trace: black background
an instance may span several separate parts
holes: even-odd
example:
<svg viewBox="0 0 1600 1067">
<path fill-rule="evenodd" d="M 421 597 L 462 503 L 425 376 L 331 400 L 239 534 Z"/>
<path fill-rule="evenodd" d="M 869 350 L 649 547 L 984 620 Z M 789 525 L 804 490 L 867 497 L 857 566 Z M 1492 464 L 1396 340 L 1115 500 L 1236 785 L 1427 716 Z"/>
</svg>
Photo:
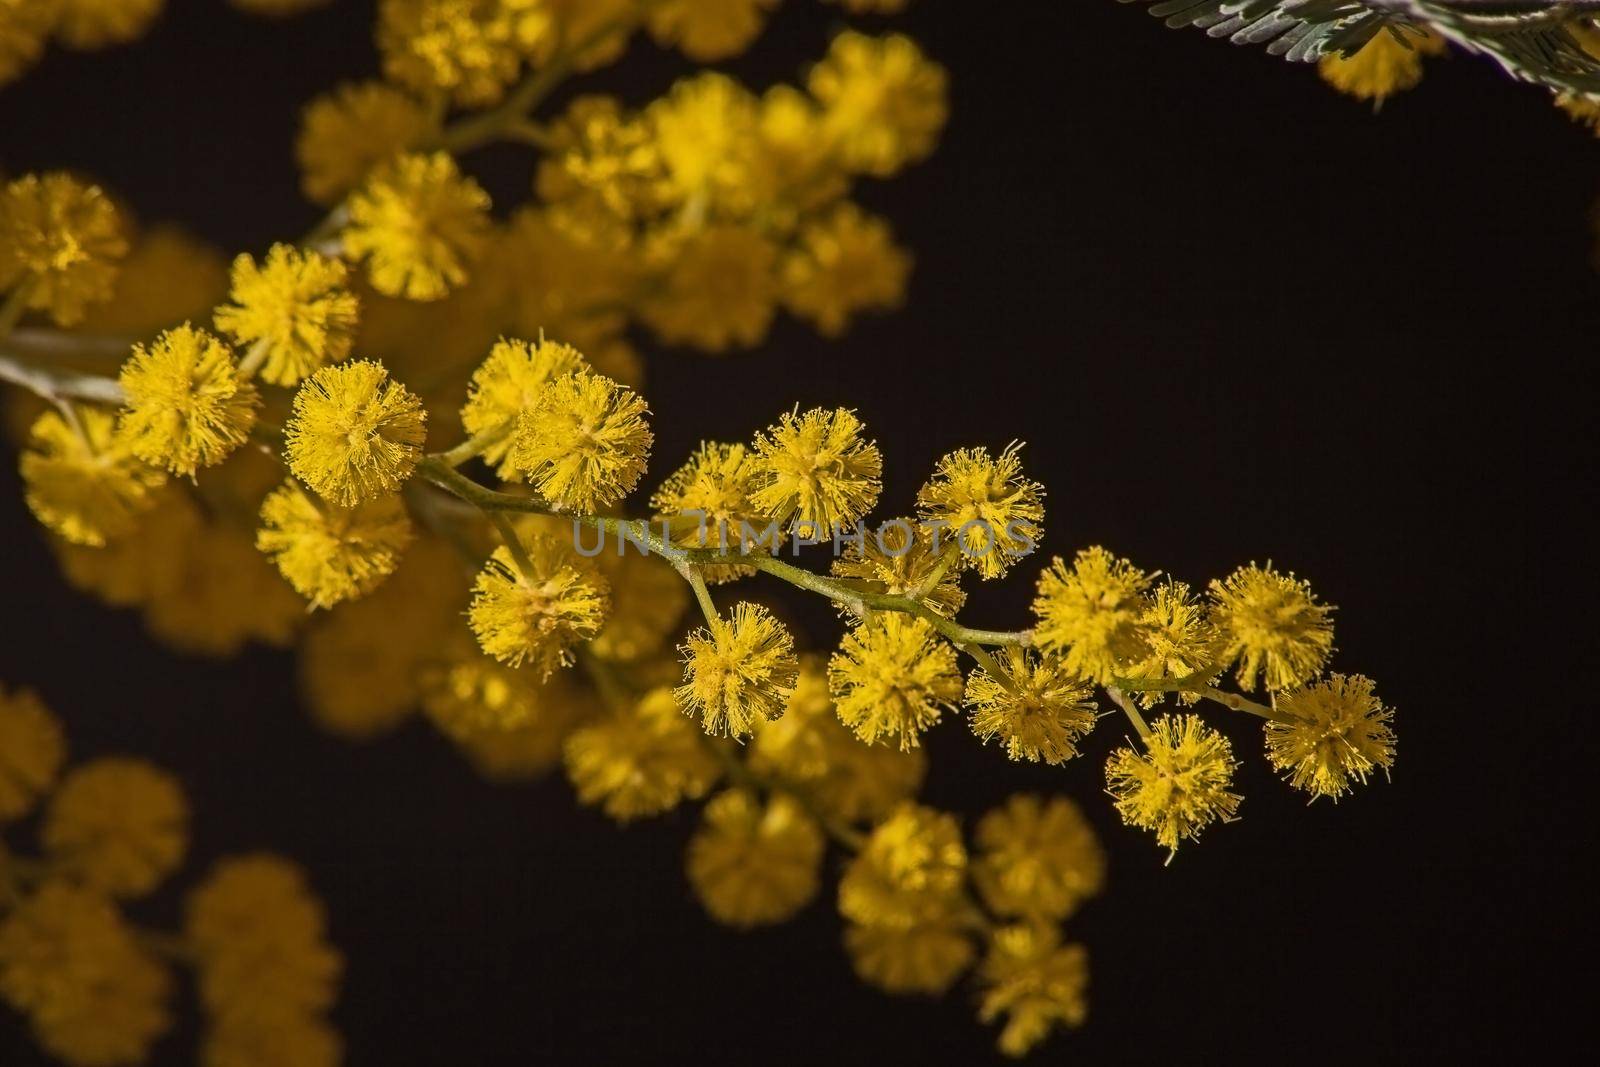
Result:
<svg viewBox="0 0 1600 1067">
<path fill-rule="evenodd" d="M 1101 793 L 1100 762 L 1123 733 L 1108 721 L 1078 763 L 1049 770 L 1009 764 L 953 721 L 934 732 L 928 801 L 974 816 L 1016 789 L 1063 790 L 1083 802 L 1112 854 L 1110 888 L 1071 924 L 1093 955 L 1092 1021 L 1055 1041 L 1041 1060 L 1378 1059 L 1534 1045 L 1575 1023 L 1554 948 L 1578 948 L 1591 923 L 1578 869 L 1591 841 L 1589 672 L 1594 620 L 1564 621 L 1590 588 L 1579 507 L 1592 495 L 1587 374 L 1600 327 L 1587 216 L 1600 176 L 1594 139 L 1480 60 L 1431 61 L 1425 85 L 1374 115 L 1297 68 L 1160 24 L 1110 0 L 995 5 L 925 0 L 896 21 L 952 72 L 953 116 L 937 156 L 898 179 L 859 190 L 918 256 L 909 307 L 832 343 L 785 321 L 756 355 L 717 360 L 646 346 L 660 478 L 703 436 L 738 440 L 796 402 L 857 406 L 887 455 L 886 515 L 903 510 L 938 454 L 959 445 L 1026 439 L 1028 471 L 1049 485 L 1048 552 L 1096 543 L 1194 582 L 1269 556 L 1340 606 L 1336 668 L 1370 674 L 1400 714 L 1397 773 L 1339 804 L 1306 805 L 1265 767 L 1255 726 L 1217 716 L 1244 756 L 1242 821 L 1215 829 L 1166 868 L 1153 842 L 1120 826 Z M 190 877 L 216 854 L 263 846 L 289 852 L 309 868 L 350 964 L 338 1018 L 354 1065 L 564 1062 L 962 1062 L 993 1055 L 965 990 L 938 1001 L 888 998 L 852 978 L 827 894 L 791 925 L 750 935 L 720 929 L 701 914 L 680 872 L 689 812 L 620 830 L 576 804 L 560 776 L 526 788 L 488 787 L 422 722 L 368 747 L 321 735 L 295 706 L 291 657 L 260 651 L 228 665 L 181 659 L 146 639 L 135 620 L 68 592 L 24 510 L 10 461 L 0 470 L 2 679 L 39 688 L 68 722 L 77 755 L 131 750 L 180 772 L 197 809 Z M 249 20 L 216 3 L 178 3 L 140 46 L 89 56 L 58 53 L 0 96 L 0 160 L 10 171 L 70 166 L 102 176 L 148 219 L 178 218 L 230 250 L 261 250 L 316 217 L 297 196 L 290 150 L 298 106 L 337 80 L 374 73 L 369 4 L 347 3 L 283 25 Z M 838 8 L 790 0 L 734 71 L 757 86 L 795 76 L 841 23 Z M 684 66 L 641 41 L 622 66 L 584 82 L 645 100 Z M 1018 625 L 1034 569 L 973 597 L 976 625 Z M 531 162 L 520 152 L 489 151 L 470 161 L 502 203 L 523 196 Z M 0 1060 L 8 1067 L 36 1057 L 15 1019 L 0 1019 Z M 830 610 L 791 596 L 816 645 L 837 639 Z M 160 1063 L 190 1061 L 188 1026 L 161 1045 Z"/>
</svg>

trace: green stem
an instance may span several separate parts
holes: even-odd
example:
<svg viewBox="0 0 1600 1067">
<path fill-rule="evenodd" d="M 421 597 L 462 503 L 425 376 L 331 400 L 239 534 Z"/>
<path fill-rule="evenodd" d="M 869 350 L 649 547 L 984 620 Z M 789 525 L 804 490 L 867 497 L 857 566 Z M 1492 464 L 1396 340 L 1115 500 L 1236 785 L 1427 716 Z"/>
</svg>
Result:
<svg viewBox="0 0 1600 1067">
<path fill-rule="evenodd" d="M 252 378 L 268 358 L 270 343 L 268 338 L 263 337 L 254 342 L 238 366 L 238 372 L 241 377 L 247 379 Z"/>
<path fill-rule="evenodd" d="M 120 386 L 115 379 L 36 367 L 22 362 L 7 355 L 0 354 L 0 380 L 19 386 L 58 406 L 66 399 L 75 399 L 110 406 L 121 406 L 125 399 Z"/>
<path fill-rule="evenodd" d="M 502 538 L 521 576 L 531 582 L 535 580 L 534 568 L 521 539 L 506 514 L 499 511 L 486 511 L 485 514 Z"/>
<path fill-rule="evenodd" d="M 1285 714 L 1270 706 L 1247 699 L 1240 695 L 1226 692 L 1211 686 L 1206 686 L 1196 691 L 1200 696 L 1230 708 L 1268 720 L 1286 723 L 1296 722 L 1295 717 Z"/>
<path fill-rule="evenodd" d="M 685 566 L 682 572 L 691 587 L 708 624 L 714 624 L 720 621 L 720 616 L 710 595 L 703 574 L 698 567 L 690 566 Z"/>
<path fill-rule="evenodd" d="M 1134 728 L 1142 742 L 1148 743 L 1151 736 L 1151 732 L 1143 717 L 1133 703 L 1122 690 L 1114 686 L 1106 686 L 1105 690 L 1108 696 L 1122 711 Z"/>
<path fill-rule="evenodd" d="M 472 437 L 451 449 L 436 454 L 439 461 L 453 468 L 457 467 L 482 453 L 508 436 L 514 427 L 514 420 L 509 419 L 504 422 Z"/>
</svg>

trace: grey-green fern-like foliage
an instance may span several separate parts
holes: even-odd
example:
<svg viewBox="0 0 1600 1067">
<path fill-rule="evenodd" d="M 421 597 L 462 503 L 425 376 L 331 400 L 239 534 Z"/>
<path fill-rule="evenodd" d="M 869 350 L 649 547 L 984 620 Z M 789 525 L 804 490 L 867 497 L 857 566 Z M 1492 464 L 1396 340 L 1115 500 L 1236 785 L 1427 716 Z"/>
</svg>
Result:
<svg viewBox="0 0 1600 1067">
<path fill-rule="evenodd" d="M 1513 77 L 1562 91 L 1600 96 L 1600 60 L 1584 50 L 1569 28 L 1578 21 L 1600 16 L 1600 0 L 1571 0 L 1555 3 L 1508 0 L 1120 0 L 1149 5 L 1150 13 L 1174 28 L 1193 26 L 1237 44 L 1259 45 L 1291 61 L 1310 62 L 1325 56 L 1354 54 L 1379 32 L 1389 32 L 1404 42 L 1409 34 L 1426 28 L 1467 52 L 1489 56 Z"/>
</svg>

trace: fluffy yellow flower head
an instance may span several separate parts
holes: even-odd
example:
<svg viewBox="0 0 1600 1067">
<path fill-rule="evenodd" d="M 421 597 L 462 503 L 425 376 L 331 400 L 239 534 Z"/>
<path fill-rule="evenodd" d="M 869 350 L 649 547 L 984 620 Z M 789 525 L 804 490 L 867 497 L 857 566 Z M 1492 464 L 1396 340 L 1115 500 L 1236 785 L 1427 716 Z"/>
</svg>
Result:
<svg viewBox="0 0 1600 1067">
<path fill-rule="evenodd" d="M 703 796 L 718 779 L 718 765 L 681 712 L 670 687 L 656 688 L 634 703 L 574 732 L 566 743 L 565 758 L 567 772 L 581 803 L 600 806 L 606 815 L 620 822 L 667 812 L 684 800 Z"/>
<path fill-rule="evenodd" d="M 833 560 L 832 571 L 836 576 L 872 583 L 889 595 L 913 596 L 935 613 L 947 618 L 955 616 L 966 599 L 959 580 L 959 565 L 944 554 L 951 548 L 950 534 L 946 531 L 938 551 L 934 550 L 931 531 L 928 527 L 908 519 L 896 519 L 880 524 L 876 530 L 867 530 L 859 543 L 851 538 L 842 556 Z M 841 605 L 841 610 L 850 611 L 849 606 Z"/>
<path fill-rule="evenodd" d="M 639 395 L 604 376 L 580 370 L 561 375 L 544 388 L 535 404 L 520 414 L 509 459 L 550 503 L 562 510 L 588 512 L 620 500 L 635 486 L 645 469 L 653 436 L 645 419 L 650 409 Z"/>
<path fill-rule="evenodd" d="M 687 237 L 669 241 L 662 289 L 646 302 L 641 312 L 654 331 L 667 343 L 690 345 L 718 354 L 736 346 L 748 348 L 759 343 L 767 333 L 777 302 L 776 270 L 777 252 L 771 241 L 752 228 L 729 224 L 713 224 Z"/>
<path fill-rule="evenodd" d="M 438 300 L 466 281 L 468 269 L 482 253 L 488 229 L 489 196 L 470 178 L 462 175 L 449 154 L 405 154 L 378 166 L 349 201 L 350 224 L 342 234 L 343 252 L 352 259 L 368 258 L 368 276 L 375 290 L 385 295 L 420 301 Z"/>
<path fill-rule="evenodd" d="M 923 994 L 935 996 L 944 994 L 970 965 L 975 954 L 974 945 L 954 913 L 923 921 L 911 926 L 850 924 L 845 929 L 844 942 L 854 970 L 861 980 L 892 994 Z"/>
<path fill-rule="evenodd" d="M 346 265 L 314 251 L 302 252 L 286 244 L 273 245 L 261 266 L 245 253 L 233 261 L 231 299 L 236 303 L 217 308 L 214 324 L 242 347 L 261 345 L 260 377 L 271 384 L 292 385 L 325 364 L 344 359 L 350 351 L 357 323 L 358 299 L 348 290 Z"/>
<path fill-rule="evenodd" d="M 150 892 L 181 863 L 187 847 L 189 813 L 181 786 L 172 776 L 142 760 L 106 757 L 78 767 L 66 776 L 48 808 L 40 838 L 52 861 L 65 873 L 93 888 L 113 896 L 135 897 Z"/>
<path fill-rule="evenodd" d="M 25 71 L 39 57 L 56 15 L 55 4 L 41 0 L 0 0 L 0 86 L 7 84 Z"/>
<path fill-rule="evenodd" d="M 228 287 L 228 265 L 218 248 L 199 239 L 175 224 L 157 224 L 140 229 L 128 256 L 122 261 L 109 302 L 92 307 L 80 327 L 86 332 L 133 337 L 152 336 L 173 323 L 204 318 L 224 298 Z"/>
<path fill-rule="evenodd" d="M 131 41 L 143 35 L 163 9 L 166 0 L 50 0 L 59 12 L 55 33 L 62 42 L 71 48 L 89 50 Z"/>
<path fill-rule="evenodd" d="M 509 457 L 518 416 L 535 405 L 549 385 L 558 378 L 573 372 L 590 370 L 589 366 L 577 349 L 569 345 L 542 339 L 536 342 L 502 339 L 494 345 L 488 356 L 472 376 L 467 399 L 460 413 L 463 429 L 473 437 L 504 428 L 505 436 L 489 444 L 480 454 L 486 463 L 498 466 L 499 476 L 504 479 L 516 478 L 519 470 Z"/>
<path fill-rule="evenodd" d="M 962 682 L 954 648 L 940 638 L 928 620 L 896 612 L 874 613 L 844 637 L 840 650 L 829 660 L 828 677 L 840 720 L 868 745 L 897 738 L 901 750 L 918 746 L 920 733 L 939 721 L 942 708 L 952 707 L 962 694 Z"/>
<path fill-rule="evenodd" d="M 481 108 L 497 101 L 517 75 L 523 55 L 518 51 L 516 8 L 536 9 L 536 5 L 514 0 L 382 0 L 376 35 L 386 77 L 422 94 L 446 90 L 458 105 Z"/>
<path fill-rule="evenodd" d="M 23 690 L 8 694 L 0 687 L 0 824 L 25 815 L 53 783 L 65 757 L 66 745 L 60 724 L 34 692 Z"/>
<path fill-rule="evenodd" d="M 1380 29 L 1360 50 L 1350 57 L 1330 55 L 1319 60 L 1318 72 L 1327 83 L 1348 95 L 1380 104 L 1391 95 L 1415 87 L 1422 80 L 1424 55 L 1442 55 L 1446 50 L 1443 40 L 1425 31 L 1414 33 Z"/>
<path fill-rule="evenodd" d="M 1141 754 L 1127 747 L 1116 750 L 1107 762 L 1108 790 L 1115 799 L 1118 813 L 1128 825 L 1155 832 L 1159 844 L 1174 852 L 1183 840 L 1197 840 L 1201 830 L 1216 819 L 1230 822 L 1242 798 L 1228 791 L 1236 765 L 1229 741 L 1194 715 L 1166 715 L 1156 722 Z"/>
<path fill-rule="evenodd" d="M 834 526 L 854 523 L 874 507 L 881 489 L 882 456 L 874 442 L 861 440 L 863 425 L 851 410 L 817 408 L 801 414 L 792 411 L 755 439 L 757 487 L 751 501 L 765 514 L 793 529 L 805 526 L 822 535 L 830 534 Z"/>
<path fill-rule="evenodd" d="M 1381 768 L 1386 774 L 1394 762 L 1396 738 L 1391 725 L 1394 710 L 1384 707 L 1374 691 L 1374 682 L 1362 676 L 1331 675 L 1325 680 L 1280 694 L 1275 708 L 1285 718 L 1265 723 L 1267 755 L 1274 768 L 1284 772 L 1292 785 L 1309 793 L 1313 799 L 1324 796 L 1335 799 L 1352 789 L 1352 779 L 1365 784 L 1368 774 Z"/>
<path fill-rule="evenodd" d="M 1020 443 L 1011 444 L 997 457 L 991 457 L 985 448 L 961 449 L 941 457 L 931 479 L 918 491 L 918 513 L 927 524 L 942 524 L 946 540 L 953 538 L 961 551 L 961 563 L 977 571 L 983 579 L 1002 577 L 1013 562 L 1031 553 L 1042 533 L 1044 487 L 1022 475 L 1019 456 Z"/>
<path fill-rule="evenodd" d="M 1274 571 L 1269 563 L 1264 569 L 1253 564 L 1238 569 L 1224 581 L 1211 581 L 1212 617 L 1225 644 L 1220 665 L 1225 666 L 1238 660 L 1237 678 L 1241 687 L 1252 690 L 1259 679 L 1268 690 L 1279 691 L 1306 683 L 1321 671 L 1333 649 L 1332 607 L 1318 602 L 1306 581 Z"/>
<path fill-rule="evenodd" d="M 844 161 L 853 169 L 883 178 L 931 153 L 947 115 L 945 71 L 926 58 L 913 40 L 898 34 L 876 39 L 848 30 L 835 38 L 826 57 L 812 69 L 806 85 L 824 108 L 824 126 Z"/>
<path fill-rule="evenodd" d="M 320 1012 L 332 1005 L 343 964 L 340 955 L 326 941 L 323 905 L 311 894 L 302 871 L 290 861 L 264 853 L 221 860 L 186 900 L 184 933 L 195 959 L 201 1002 L 218 1024 Z"/>
<path fill-rule="evenodd" d="M 138 516 L 154 503 L 153 491 L 164 482 L 164 474 L 137 458 L 113 414 L 96 408 L 76 408 L 74 424 L 55 411 L 48 411 L 38 417 L 30 431 L 29 448 L 21 454 L 20 469 L 30 510 L 42 524 L 70 543 L 98 548 L 133 531 Z"/>
<path fill-rule="evenodd" d="M 595 216 L 629 222 L 652 218 L 668 206 L 673 198 L 652 126 L 641 118 L 624 112 L 621 102 L 612 96 L 585 95 L 574 100 L 562 117 L 551 124 L 548 134 L 549 142 L 536 177 L 536 190 L 542 200 L 569 208 L 572 218 L 590 220 Z"/>
<path fill-rule="evenodd" d="M 291 479 L 264 499 L 261 510 L 262 527 L 256 534 L 256 547 L 271 557 L 286 580 L 316 608 L 327 608 L 343 600 L 366 595 L 393 572 L 413 535 L 410 520 L 398 495 L 389 494 L 350 507 L 319 501 Z"/>
<path fill-rule="evenodd" d="M 148 346 L 136 343 L 118 378 L 126 400 L 119 421 L 134 454 L 152 464 L 191 478 L 199 467 L 218 464 L 248 439 L 260 401 L 256 388 L 242 376 L 229 345 L 205 331 L 186 324 L 162 334 Z"/>
<path fill-rule="evenodd" d="M 1004 805 L 987 812 L 979 822 L 974 836 L 978 854 L 972 868 L 974 881 L 990 909 L 1000 915 L 1054 921 L 1062 920 L 1074 913 L 1082 902 L 1102 891 L 1107 863 L 1103 850 L 1081 809 L 1068 798 L 1017 794 Z"/>
<path fill-rule="evenodd" d="M 679 650 L 683 654 L 685 683 L 674 692 L 689 714 L 699 713 L 705 733 L 740 738 L 750 735 L 757 721 L 775 719 L 782 714 L 793 691 L 799 671 L 791 634 L 765 607 L 743 602 L 734 607 L 730 620 L 717 619 L 691 633 Z"/>
<path fill-rule="evenodd" d="M 170 985 L 169 973 L 143 949 L 114 906 L 96 892 L 53 880 L 25 899 L 0 923 L 0 999 L 30 1016 L 36 1037 L 47 1052 L 68 1063 L 88 1067 L 146 1062 L 153 1042 L 172 1024 L 166 1003 Z"/>
<path fill-rule="evenodd" d="M 25 176 L 0 187 L 0 293 L 20 285 L 30 286 L 26 306 L 48 312 L 59 326 L 72 326 L 83 320 L 87 305 L 110 299 L 117 274 L 117 262 L 127 253 L 128 245 L 120 218 L 109 198 L 96 186 L 85 185 L 65 172 Z"/>
<path fill-rule="evenodd" d="M 862 310 L 896 308 L 903 300 L 911 263 L 910 256 L 894 244 L 889 226 L 883 219 L 867 215 L 852 203 L 839 204 L 827 215 L 805 224 L 798 233 L 797 246 L 784 260 L 782 274 L 784 305 L 793 313 L 812 322 L 823 336 L 836 337 L 843 333 L 854 315 Z"/>
<path fill-rule="evenodd" d="M 764 10 L 776 7 L 777 0 L 666 0 L 650 8 L 648 24 L 652 37 L 664 47 L 676 46 L 690 59 L 698 63 L 711 63 L 742 53 L 760 32 L 763 24 Z"/>
<path fill-rule="evenodd" d="M 651 103 L 644 114 L 654 131 L 657 148 L 676 198 L 730 208 L 749 206 L 751 173 L 757 142 L 757 105 L 755 97 L 737 82 L 723 74 L 708 71 L 676 82 L 668 95 Z"/>
<path fill-rule="evenodd" d="M 1057 658 L 1030 655 L 1020 648 L 1002 648 L 995 657 L 1004 677 L 994 678 L 986 668 L 980 667 L 968 676 L 964 700 L 971 712 L 972 731 L 986 742 L 998 736 L 1011 759 L 1061 764 L 1078 754 L 1077 742 L 1094 727 L 1098 715 L 1091 687 L 1079 681 Z"/>
<path fill-rule="evenodd" d="M 765 803 L 746 790 L 729 790 L 712 799 L 703 809 L 701 826 L 688 845 L 686 866 L 691 885 L 708 912 L 718 921 L 734 927 L 747 928 L 786 921 L 807 904 L 817 893 L 825 840 L 818 826 L 791 797 L 776 793 Z"/>
<path fill-rule="evenodd" d="M 603 576 L 557 537 L 538 533 L 520 538 L 520 552 L 504 545 L 496 549 L 476 580 L 468 619 L 483 651 L 517 668 L 526 663 L 544 677 L 574 661 L 573 646 L 598 634 L 609 608 L 609 589 Z"/>
<path fill-rule="evenodd" d="M 391 380 L 382 364 L 371 361 L 358 361 L 323 368 L 302 383 L 294 398 L 292 415 L 285 429 L 285 453 L 291 472 L 330 502 L 350 507 L 397 491 L 413 473 L 424 444 L 426 414 L 419 399 L 400 384 Z"/>
<path fill-rule="evenodd" d="M 301 188 L 308 198 L 320 204 L 332 204 L 360 184 L 374 168 L 420 143 L 431 127 L 425 109 L 408 93 L 378 81 L 344 85 L 312 101 L 304 110 L 294 150 L 302 173 Z"/>
<path fill-rule="evenodd" d="M 875 828 L 862 850 L 853 858 L 841 878 L 838 893 L 839 913 L 852 921 L 868 925 L 908 927 L 945 912 L 962 894 L 967 868 L 967 856 L 956 817 L 930 808 L 906 803 Z"/>
<path fill-rule="evenodd" d="M 822 111 L 813 99 L 793 86 L 781 84 L 770 87 L 760 98 L 758 119 L 759 151 L 757 155 L 754 192 L 771 224 L 785 231 L 792 229 L 801 218 L 826 207 L 847 193 L 850 181 L 822 128 Z M 826 233 L 831 228 L 824 224 L 817 232 Z M 807 315 L 794 303 L 795 312 Z M 856 259 L 854 253 L 840 259 Z M 812 302 L 801 298 L 809 306 Z"/>
<path fill-rule="evenodd" d="M 1141 682 L 1184 681 L 1191 685 L 1209 684 L 1220 672 L 1222 648 L 1218 633 L 1204 606 L 1191 592 L 1187 583 L 1169 580 L 1145 596 L 1139 626 L 1146 650 L 1144 658 L 1119 668 L 1119 677 Z M 1149 706 L 1159 703 L 1164 694 L 1158 690 L 1139 695 L 1139 700 Z M 1193 693 L 1179 692 L 1180 702 L 1191 703 L 1197 698 Z"/>
<path fill-rule="evenodd" d="M 651 498 L 651 506 L 659 522 L 665 522 L 675 544 L 693 548 L 750 549 L 773 551 L 778 547 L 763 536 L 767 521 L 751 500 L 756 478 L 754 455 L 743 445 L 703 441 L 691 459 L 665 480 Z M 702 573 L 708 582 L 718 583 L 753 574 L 754 565 L 734 562 L 703 566 Z"/>
<path fill-rule="evenodd" d="M 321 1016 L 294 1012 L 242 1015 L 215 1022 L 205 1031 L 200 1062 L 206 1067 L 339 1067 L 344 1061 L 342 1040 L 336 1030 Z"/>
<path fill-rule="evenodd" d="M 1078 944 L 1062 945 L 1059 927 L 1043 922 L 1002 927 L 993 932 L 990 948 L 978 972 L 984 989 L 979 1009 L 979 1019 L 987 1024 L 1003 1017 L 1007 1020 L 997 1041 L 1000 1052 L 1012 1057 L 1023 1057 L 1047 1037 L 1055 1026 L 1081 1027 L 1087 1018 L 1088 961 L 1086 948 Z"/>
<path fill-rule="evenodd" d="M 1063 655 L 1066 668 L 1087 680 L 1110 685 L 1126 664 L 1146 657 L 1147 648 L 1140 623 L 1143 606 L 1140 598 L 1150 584 L 1151 578 L 1128 561 L 1113 556 L 1102 547 L 1097 546 L 1078 552 L 1070 568 L 1059 556 L 1039 578 L 1033 609 L 1038 621 L 1034 632 L 1037 645 L 1049 653 Z"/>
</svg>

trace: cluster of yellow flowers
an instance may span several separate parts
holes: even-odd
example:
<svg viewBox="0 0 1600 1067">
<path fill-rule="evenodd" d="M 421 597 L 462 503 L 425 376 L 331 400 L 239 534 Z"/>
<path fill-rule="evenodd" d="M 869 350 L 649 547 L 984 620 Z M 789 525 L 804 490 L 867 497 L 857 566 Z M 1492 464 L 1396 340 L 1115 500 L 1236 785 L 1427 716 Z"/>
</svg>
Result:
<svg viewBox="0 0 1600 1067">
<path fill-rule="evenodd" d="M 40 1047 L 74 1067 L 110 1067 L 147 1062 L 152 1047 L 173 1024 L 173 967 L 190 967 L 206 1023 L 202 1060 L 208 1064 L 307 1067 L 336 1064 L 342 1044 L 323 1016 L 336 998 L 342 960 L 326 941 L 324 913 L 295 865 L 274 855 L 258 854 L 220 860 L 188 897 L 180 930 L 169 933 L 134 925 L 124 912 L 152 893 L 182 865 L 189 842 L 189 807 L 180 784 L 168 774 L 140 759 L 106 756 L 62 772 L 67 748 L 61 724 L 34 693 L 0 691 L 0 831 L 16 830 L 44 802 L 34 834 L 40 854 L 23 855 L 0 833 L 0 999 L 29 1020 Z"/>
</svg>

